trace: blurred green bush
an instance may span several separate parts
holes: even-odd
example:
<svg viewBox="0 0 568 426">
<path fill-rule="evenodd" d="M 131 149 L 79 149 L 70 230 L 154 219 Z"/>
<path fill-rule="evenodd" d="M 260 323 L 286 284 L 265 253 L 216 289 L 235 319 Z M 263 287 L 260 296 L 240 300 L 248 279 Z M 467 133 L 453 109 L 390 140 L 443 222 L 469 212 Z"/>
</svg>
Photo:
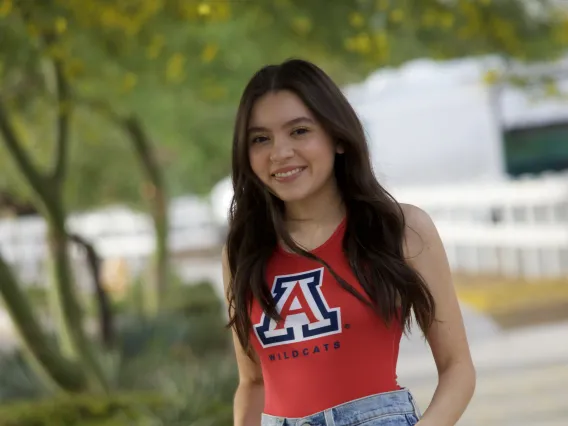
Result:
<svg viewBox="0 0 568 426">
<path fill-rule="evenodd" d="M 137 288 L 133 287 L 132 292 L 125 297 L 128 302 L 122 304 L 117 319 L 117 328 L 119 336 L 119 351 L 122 358 L 128 362 L 140 355 L 149 355 L 156 352 L 163 357 L 167 351 L 172 356 L 204 357 L 219 352 L 225 352 L 230 349 L 230 334 L 225 327 L 226 321 L 223 309 L 223 303 L 210 283 L 203 282 L 189 285 L 175 283 L 169 289 L 160 315 L 150 320 L 146 319 L 139 311 L 138 306 Z"/>
<path fill-rule="evenodd" d="M 121 425 L 152 426 L 232 426 L 232 401 L 237 382 L 237 374 L 232 357 L 221 358 L 217 357 L 190 364 L 179 362 L 161 363 L 146 371 L 147 366 L 139 362 L 136 367 L 139 379 L 135 384 L 142 390 L 118 390 L 109 396 L 99 395 L 69 395 L 57 397 L 49 397 L 6 403 L 0 407 L 0 425 L 5 426 L 117 426 Z"/>
<path fill-rule="evenodd" d="M 52 398 L 6 404 L 0 407 L 0 425 L 5 426 L 107 426 L 143 425 L 144 420 L 159 416 L 160 410 L 165 410 L 166 403 L 165 398 L 158 393 L 152 394 L 146 394 L 140 393 L 105 396 L 99 395 L 68 395 Z"/>
<path fill-rule="evenodd" d="M 29 367 L 25 360 L 20 352 L 10 352 L 6 353 L 0 353 L 0 402 L 4 402 L 23 399 L 37 398 L 45 395 L 45 391 L 41 383 Z"/>
<path fill-rule="evenodd" d="M 0 355 L 0 402 L 4 403 L 0 411 L 0 426 L 116 426 L 120 425 L 161 426 L 232 426 L 232 402 L 237 383 L 237 372 L 232 351 L 229 331 L 224 327 L 226 322 L 223 305 L 213 286 L 208 283 L 185 284 L 173 282 L 160 315 L 152 319 L 145 318 L 140 311 L 139 286 L 133 285 L 128 293 L 119 301 L 114 300 L 116 339 L 114 351 L 104 354 L 107 373 L 111 378 L 113 389 L 111 396 L 76 395 L 53 398 L 48 396 L 19 353 Z"/>
</svg>

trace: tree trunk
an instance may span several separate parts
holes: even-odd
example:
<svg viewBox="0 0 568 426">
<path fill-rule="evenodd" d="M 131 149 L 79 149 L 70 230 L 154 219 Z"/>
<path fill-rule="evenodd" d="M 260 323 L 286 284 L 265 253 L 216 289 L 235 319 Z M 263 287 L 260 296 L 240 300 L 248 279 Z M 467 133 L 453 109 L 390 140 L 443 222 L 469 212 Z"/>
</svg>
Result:
<svg viewBox="0 0 568 426">
<path fill-rule="evenodd" d="M 65 172 L 62 164 L 66 150 L 63 146 L 67 143 L 67 137 L 62 135 L 67 131 L 59 128 L 57 158 L 53 176 L 45 176 L 40 173 L 23 148 L 14 131 L 1 101 L 0 103 L 0 132 L 3 136 L 6 147 L 25 178 L 32 188 L 36 196 L 43 206 L 44 215 L 48 223 L 49 237 L 49 244 L 55 274 L 56 300 L 60 308 L 58 312 L 60 316 L 58 323 L 62 328 L 60 332 L 68 344 L 65 349 L 68 356 L 80 364 L 91 388 L 95 390 L 106 390 L 107 386 L 102 371 L 90 346 L 82 326 L 80 307 L 74 292 L 69 260 L 67 235 L 65 227 L 66 216 L 63 205 L 61 189 Z M 60 109 L 58 114 L 67 114 L 68 110 Z M 68 121 L 59 119 L 58 123 L 67 125 Z"/>
<path fill-rule="evenodd" d="M 26 297 L 20 289 L 8 266 L 0 254 L 0 293 L 4 300 L 6 308 L 19 335 L 24 351 L 25 356 L 30 360 L 30 364 L 48 388 L 72 392 L 79 392 L 84 390 L 86 386 L 85 377 L 77 365 L 64 358 L 49 342 L 48 338 L 41 328 Z"/>
<path fill-rule="evenodd" d="M 61 316 L 58 322 L 61 327 L 60 332 L 66 345 L 62 348 L 67 356 L 80 364 L 83 368 L 89 384 L 89 388 L 96 391 L 106 391 L 107 387 L 105 377 L 96 357 L 94 349 L 90 343 L 83 328 L 83 321 L 81 308 L 74 290 L 69 258 L 68 245 L 68 235 L 63 221 L 49 214 L 49 245 L 54 264 L 57 311 Z"/>
<path fill-rule="evenodd" d="M 163 176 L 150 140 L 139 121 L 132 117 L 124 120 L 125 128 L 130 137 L 140 161 L 142 167 L 148 181 L 150 209 L 155 231 L 156 245 L 154 268 L 154 279 L 150 281 L 149 287 L 145 289 L 144 303 L 147 314 L 154 316 L 159 310 L 167 289 L 169 277 L 169 259 L 168 242 L 169 230 L 167 204 L 167 194 Z"/>
</svg>

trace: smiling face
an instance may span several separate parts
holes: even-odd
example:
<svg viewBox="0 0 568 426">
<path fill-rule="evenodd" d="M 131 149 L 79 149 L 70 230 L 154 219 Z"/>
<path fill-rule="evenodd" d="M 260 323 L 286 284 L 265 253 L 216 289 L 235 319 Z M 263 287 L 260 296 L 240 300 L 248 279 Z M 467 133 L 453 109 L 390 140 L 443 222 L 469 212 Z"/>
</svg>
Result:
<svg viewBox="0 0 568 426">
<path fill-rule="evenodd" d="M 257 101 L 252 109 L 248 129 L 249 159 L 252 170 L 261 181 L 279 198 L 286 203 L 303 201 L 311 198 L 331 188 L 335 188 L 334 169 L 335 154 L 341 151 L 299 97 L 290 91 L 279 91 L 266 94 Z"/>
</svg>

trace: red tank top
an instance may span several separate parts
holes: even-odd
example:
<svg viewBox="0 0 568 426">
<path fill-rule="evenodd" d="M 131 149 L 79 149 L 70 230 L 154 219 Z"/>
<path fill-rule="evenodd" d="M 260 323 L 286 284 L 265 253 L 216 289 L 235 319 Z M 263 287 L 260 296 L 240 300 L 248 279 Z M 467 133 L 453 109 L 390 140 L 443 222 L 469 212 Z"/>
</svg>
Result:
<svg viewBox="0 0 568 426">
<path fill-rule="evenodd" d="M 352 400 L 378 393 L 400 389 L 397 383 L 396 368 L 402 329 L 396 320 L 389 326 L 367 306 L 343 289 L 329 272 L 317 262 L 286 251 L 278 247 L 267 265 L 267 281 L 270 286 L 283 321 L 276 323 L 264 314 L 256 301 L 252 304 L 252 344 L 259 357 L 263 374 L 265 391 L 265 414 L 284 417 L 304 417 Z M 326 242 L 312 252 L 324 260 L 345 280 L 361 294 L 367 297 L 351 270 L 342 249 L 346 219 Z"/>
</svg>

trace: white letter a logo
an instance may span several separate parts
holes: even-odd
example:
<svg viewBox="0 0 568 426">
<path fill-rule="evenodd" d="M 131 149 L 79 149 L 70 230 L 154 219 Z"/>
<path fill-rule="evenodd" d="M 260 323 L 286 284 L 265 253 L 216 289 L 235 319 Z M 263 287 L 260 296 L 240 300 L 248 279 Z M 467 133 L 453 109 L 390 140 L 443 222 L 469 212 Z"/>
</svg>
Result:
<svg viewBox="0 0 568 426">
<path fill-rule="evenodd" d="M 272 293 L 283 321 L 277 323 L 263 313 L 260 323 L 254 326 L 255 332 L 264 348 L 309 340 L 341 332 L 340 308 L 330 309 L 321 291 L 324 269 L 319 269 L 298 274 L 275 277 Z"/>
</svg>

